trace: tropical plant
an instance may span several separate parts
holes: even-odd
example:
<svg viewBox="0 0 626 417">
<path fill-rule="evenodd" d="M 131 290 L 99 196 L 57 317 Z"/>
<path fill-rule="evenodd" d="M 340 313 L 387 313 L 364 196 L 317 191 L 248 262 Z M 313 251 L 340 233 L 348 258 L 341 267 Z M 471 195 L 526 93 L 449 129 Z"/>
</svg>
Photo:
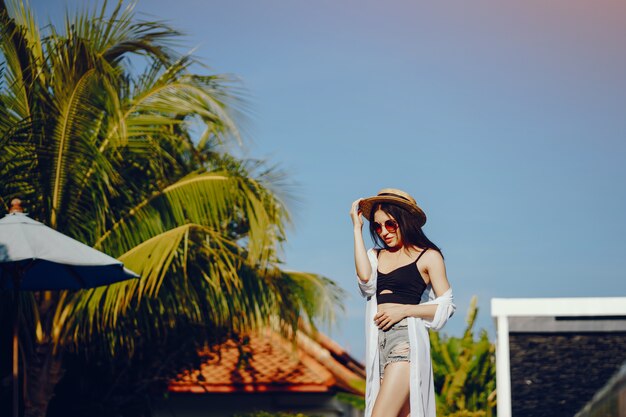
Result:
<svg viewBox="0 0 626 417">
<path fill-rule="evenodd" d="M 72 237 L 119 258 L 143 278 L 91 290 L 19 294 L 23 308 L 20 317 L 11 317 L 12 294 L 0 293 L 2 321 L 19 320 L 26 372 L 25 416 L 43 416 L 57 384 L 63 374 L 62 354 L 94 349 L 101 353 L 133 355 L 139 341 L 158 341 L 176 334 L 176 329 L 194 327 L 198 340 L 210 340 L 216 333 L 245 331 L 268 324 L 295 329 L 299 320 L 330 319 L 335 306 L 340 305 L 341 292 L 331 281 L 312 274 L 280 271 L 279 251 L 289 219 L 279 171 L 260 162 L 236 160 L 227 153 L 229 144 L 240 139 L 237 126 L 243 112 L 237 85 L 229 76 L 193 74 L 194 57 L 176 53 L 173 47 L 180 34 L 162 22 L 136 21 L 132 5 L 124 8 L 121 1 L 108 13 L 106 0 L 99 9 L 66 17 L 63 28 L 50 24 L 42 34 L 30 9 L 22 2 L 0 0 L 0 203 L 6 207 L 10 199 L 19 195 L 31 216 Z"/>
<path fill-rule="evenodd" d="M 478 310 L 476 297 L 472 297 L 467 319 L 467 327 L 461 338 L 441 336 L 436 332 L 430 332 L 431 348 L 438 414 L 447 416 L 464 417 L 491 417 L 496 404 L 495 395 L 495 347 L 489 340 L 486 330 L 482 330 L 476 341 L 473 330 Z"/>
<path fill-rule="evenodd" d="M 342 392 L 338 392 L 334 397 L 340 402 L 348 404 L 355 409 L 363 411 L 365 410 L 365 401 L 364 396 L 348 393 Z"/>
<path fill-rule="evenodd" d="M 301 413 L 278 412 L 258 411 L 253 413 L 243 414 L 236 414 L 232 417 L 319 417 L 314 415 L 309 415 Z"/>
</svg>

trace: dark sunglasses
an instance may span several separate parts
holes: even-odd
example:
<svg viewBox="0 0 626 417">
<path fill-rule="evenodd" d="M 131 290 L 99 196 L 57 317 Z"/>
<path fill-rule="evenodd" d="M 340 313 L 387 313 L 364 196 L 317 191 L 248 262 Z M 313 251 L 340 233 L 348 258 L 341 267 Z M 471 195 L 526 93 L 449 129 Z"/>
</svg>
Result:
<svg viewBox="0 0 626 417">
<path fill-rule="evenodd" d="M 390 233 L 395 233 L 398 228 L 398 224 L 396 221 L 392 220 L 385 220 L 384 225 L 385 229 Z M 375 232 L 379 235 L 382 231 L 382 226 L 379 222 L 374 222 L 373 224 Z"/>
</svg>

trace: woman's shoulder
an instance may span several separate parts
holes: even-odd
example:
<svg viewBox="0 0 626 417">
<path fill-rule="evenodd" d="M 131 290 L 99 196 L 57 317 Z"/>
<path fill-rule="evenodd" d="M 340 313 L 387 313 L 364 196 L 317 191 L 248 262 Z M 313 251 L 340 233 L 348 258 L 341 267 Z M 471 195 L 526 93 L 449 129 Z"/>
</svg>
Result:
<svg viewBox="0 0 626 417">
<path fill-rule="evenodd" d="M 420 255 L 420 261 L 427 265 L 432 265 L 443 264 L 444 260 L 443 256 L 440 251 L 432 248 L 426 248 Z"/>
<path fill-rule="evenodd" d="M 415 259 L 420 262 L 425 261 L 425 262 L 436 261 L 443 261 L 443 257 L 441 253 L 437 250 L 429 247 L 423 248 L 415 247 L 410 248 L 410 254 L 411 258 Z"/>
</svg>

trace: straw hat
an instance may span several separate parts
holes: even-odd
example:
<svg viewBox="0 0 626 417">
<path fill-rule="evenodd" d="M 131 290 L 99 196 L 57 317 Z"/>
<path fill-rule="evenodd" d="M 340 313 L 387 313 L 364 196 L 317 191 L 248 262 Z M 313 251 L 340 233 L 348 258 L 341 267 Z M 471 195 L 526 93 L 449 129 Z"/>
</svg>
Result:
<svg viewBox="0 0 626 417">
<path fill-rule="evenodd" d="M 422 209 L 417 204 L 415 199 L 407 193 L 398 189 L 386 188 L 379 191 L 377 195 L 372 197 L 366 198 L 359 203 L 359 207 L 362 212 L 364 217 L 369 220 L 373 206 L 379 203 L 390 203 L 401 207 L 418 217 L 421 227 L 426 223 L 426 216 Z"/>
</svg>

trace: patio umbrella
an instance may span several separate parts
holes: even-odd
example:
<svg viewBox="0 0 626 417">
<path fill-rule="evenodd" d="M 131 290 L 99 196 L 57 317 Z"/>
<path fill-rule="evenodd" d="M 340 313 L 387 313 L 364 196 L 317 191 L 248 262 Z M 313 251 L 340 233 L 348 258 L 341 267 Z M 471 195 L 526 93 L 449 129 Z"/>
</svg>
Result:
<svg viewBox="0 0 626 417">
<path fill-rule="evenodd" d="M 123 266 L 122 262 L 65 235 L 25 215 L 18 199 L 13 199 L 10 213 L 0 220 L 0 290 L 13 290 L 16 296 L 15 309 L 17 318 L 19 303 L 18 291 L 34 291 L 91 288 L 110 284 L 139 276 Z M 16 319 L 13 328 L 13 416 L 17 417 L 18 409 L 18 390 L 17 386 L 18 368 L 18 327 Z"/>
</svg>

